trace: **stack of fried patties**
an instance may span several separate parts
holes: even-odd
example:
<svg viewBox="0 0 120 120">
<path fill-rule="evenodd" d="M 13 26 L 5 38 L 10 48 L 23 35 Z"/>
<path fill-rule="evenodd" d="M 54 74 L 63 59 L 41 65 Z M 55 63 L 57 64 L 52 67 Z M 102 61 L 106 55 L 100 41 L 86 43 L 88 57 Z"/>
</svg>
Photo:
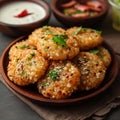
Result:
<svg viewBox="0 0 120 120">
<path fill-rule="evenodd" d="M 83 91 L 87 91 L 92 89 L 96 89 L 101 84 L 104 79 L 107 69 L 111 62 L 111 58 L 110 54 L 108 50 L 102 46 L 103 39 L 101 35 L 101 32 L 93 29 L 87 28 L 77 27 L 73 27 L 66 30 L 62 28 L 58 27 L 46 26 L 39 28 L 32 32 L 29 36 L 27 40 L 23 40 L 15 44 L 10 48 L 9 55 L 8 74 L 9 79 L 19 86 L 27 86 L 33 84 L 37 85 L 38 92 L 47 98 L 54 99 L 64 99 L 69 97 L 75 92 L 81 93 Z"/>
</svg>

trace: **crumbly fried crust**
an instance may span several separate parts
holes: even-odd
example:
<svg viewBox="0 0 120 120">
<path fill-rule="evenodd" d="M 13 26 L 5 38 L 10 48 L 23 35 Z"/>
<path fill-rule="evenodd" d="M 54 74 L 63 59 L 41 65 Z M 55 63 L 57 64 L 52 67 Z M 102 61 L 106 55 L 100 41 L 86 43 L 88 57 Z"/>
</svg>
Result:
<svg viewBox="0 0 120 120">
<path fill-rule="evenodd" d="M 17 59 L 13 59 L 9 62 L 8 67 L 8 76 L 10 80 L 14 82 L 14 83 L 18 85 L 23 86 L 31 84 L 33 84 L 39 80 L 37 79 L 40 79 L 45 72 L 47 68 L 48 64 L 48 60 L 47 62 L 42 56 L 40 56 L 39 52 L 38 52 L 35 50 L 31 50 L 31 51 L 21 59 L 17 61 L 15 60 Z"/>
<path fill-rule="evenodd" d="M 111 62 L 111 56 L 108 50 L 102 46 L 98 46 L 98 47 L 94 49 L 99 51 L 98 52 L 96 55 L 103 61 L 103 62 L 106 68 L 108 68 Z"/>
<path fill-rule="evenodd" d="M 37 49 L 40 53 L 41 53 L 44 58 L 51 60 L 63 60 L 70 59 L 77 55 L 79 53 L 79 49 L 78 42 L 65 34 L 65 30 L 59 27 L 53 27 L 47 26 L 49 27 L 45 27 L 38 29 L 32 33 L 32 34 L 29 38 L 29 42 L 30 44 L 34 44 L 35 45 L 36 43 Z M 64 38 L 65 37 L 67 38 Z M 56 40 L 53 40 L 54 39 Z"/>
<path fill-rule="evenodd" d="M 10 60 L 15 59 L 20 59 L 24 57 L 27 53 L 29 53 L 30 50 L 34 50 L 37 49 L 33 46 L 29 44 L 27 40 L 23 40 L 23 41 L 18 42 L 11 47 L 9 53 L 9 58 Z"/>
<path fill-rule="evenodd" d="M 80 73 L 77 67 L 74 66 L 71 62 L 67 61 L 52 61 L 52 62 L 49 67 L 45 76 L 43 79 L 39 80 L 38 85 L 38 91 L 45 97 L 52 99 L 63 99 L 69 97 L 72 93 L 78 89 L 78 85 L 80 85 Z"/>
<path fill-rule="evenodd" d="M 67 34 L 72 37 L 72 38 L 77 40 L 79 44 L 80 50 L 82 51 L 91 49 L 99 45 L 103 42 L 103 38 L 102 38 L 101 34 L 99 34 L 96 30 L 92 29 L 85 29 L 81 27 L 73 27 L 68 29 L 67 28 L 66 34 Z"/>
<path fill-rule="evenodd" d="M 81 83 L 79 87 L 80 92 L 82 90 L 89 90 L 95 88 L 97 88 L 101 83 L 104 79 L 106 71 L 106 69 L 103 63 L 99 58 L 98 56 L 92 53 L 86 52 L 80 52 L 78 56 L 74 59 L 75 64 L 77 65 L 81 73 Z"/>
<path fill-rule="evenodd" d="M 45 26 L 41 28 L 39 28 L 37 29 L 32 32 L 33 33 L 29 35 L 28 40 L 29 44 L 35 46 L 37 46 L 37 44 L 40 39 L 45 37 L 45 35 L 47 35 L 52 36 L 50 35 L 54 33 L 57 34 L 61 34 L 59 33 L 64 34 L 65 32 L 65 30 L 60 27 L 53 27 L 49 26 Z"/>
</svg>

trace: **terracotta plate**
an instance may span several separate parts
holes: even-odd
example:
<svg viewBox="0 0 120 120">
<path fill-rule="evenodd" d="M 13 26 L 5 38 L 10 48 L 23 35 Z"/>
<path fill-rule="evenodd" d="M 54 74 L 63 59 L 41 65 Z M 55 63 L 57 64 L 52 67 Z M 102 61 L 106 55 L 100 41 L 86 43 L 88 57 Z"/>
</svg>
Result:
<svg viewBox="0 0 120 120">
<path fill-rule="evenodd" d="M 7 47 L 6 48 L 3 53 L 1 59 L 1 63 L 0 68 L 1 66 L 1 72 L 5 82 L 9 85 L 10 89 L 11 88 L 18 93 L 26 97 L 36 101 L 40 103 L 43 103 L 48 105 L 49 104 L 60 105 L 64 105 L 72 103 L 82 102 L 91 98 L 92 98 L 97 95 L 101 93 L 107 89 L 114 81 L 117 75 L 118 71 L 118 62 L 115 54 L 113 50 L 108 44 L 104 42 L 103 45 L 104 47 L 108 49 L 112 57 L 112 61 L 110 66 L 109 67 L 107 71 L 107 73 L 103 82 L 102 83 L 97 89 L 86 92 L 79 92 L 74 94 L 69 98 L 61 100 L 54 100 L 48 99 L 44 97 L 37 92 L 37 89 L 35 85 L 33 87 L 33 85 L 26 87 L 22 87 L 18 86 L 9 80 L 8 76 L 7 75 L 7 67 L 9 59 L 8 58 L 8 53 L 11 46 L 17 42 L 23 40 L 21 39 L 25 39 L 24 35 L 23 37 L 21 37 L 15 40 Z"/>
</svg>

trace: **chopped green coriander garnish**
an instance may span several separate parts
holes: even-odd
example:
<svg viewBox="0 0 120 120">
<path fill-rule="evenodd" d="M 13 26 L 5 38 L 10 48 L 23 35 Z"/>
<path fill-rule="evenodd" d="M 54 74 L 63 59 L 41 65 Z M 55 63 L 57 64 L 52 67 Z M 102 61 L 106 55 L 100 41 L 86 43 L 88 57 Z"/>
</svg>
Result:
<svg viewBox="0 0 120 120">
<path fill-rule="evenodd" d="M 22 45 L 21 44 L 20 49 L 25 49 L 25 48 L 29 49 L 29 45 Z"/>
<path fill-rule="evenodd" d="M 29 54 L 32 56 L 32 57 L 36 55 L 35 54 L 34 52 L 32 53 Z"/>
<path fill-rule="evenodd" d="M 53 34 L 53 31 L 49 30 L 45 31 L 45 34 Z"/>
<path fill-rule="evenodd" d="M 82 27 L 80 27 L 72 34 L 75 35 L 79 34 L 79 33 L 82 29 Z"/>
<path fill-rule="evenodd" d="M 49 73 L 48 73 L 51 79 L 55 80 L 59 77 L 59 73 L 55 70 L 50 70 Z"/>
<path fill-rule="evenodd" d="M 19 58 L 16 58 L 16 62 L 20 61 L 19 60 Z"/>
<path fill-rule="evenodd" d="M 45 36 L 44 40 L 48 40 L 50 38 L 46 37 Z"/>
<path fill-rule="evenodd" d="M 42 28 L 46 30 L 48 27 L 47 25 L 43 26 Z"/>
<path fill-rule="evenodd" d="M 34 57 L 35 55 L 34 51 L 33 53 L 30 53 L 27 57 L 28 60 L 32 59 L 33 55 Z"/>
<path fill-rule="evenodd" d="M 48 26 L 43 26 L 42 28 L 45 34 L 53 34 L 53 31 L 51 30 L 49 30 Z"/>
<path fill-rule="evenodd" d="M 90 53 L 97 54 L 101 51 L 97 49 L 93 49 L 89 51 Z"/>
<path fill-rule="evenodd" d="M 46 87 L 47 85 L 45 82 L 41 84 L 41 87 Z"/>
<path fill-rule="evenodd" d="M 81 30 L 84 30 L 82 31 L 87 30 L 91 28 L 83 28 L 83 26 Z"/>
<path fill-rule="evenodd" d="M 86 28 L 80 27 L 75 31 L 76 33 L 74 34 L 77 34 L 81 31 L 89 30 L 91 28 Z M 92 29 L 93 31 L 99 34 L 101 34 L 103 32 L 99 30 Z"/>
<path fill-rule="evenodd" d="M 94 29 L 93 31 L 99 34 L 102 34 L 102 31 L 96 30 Z"/>
<path fill-rule="evenodd" d="M 22 68 L 18 75 L 23 76 L 24 74 L 24 69 Z"/>
<path fill-rule="evenodd" d="M 91 29 L 89 28 L 84 28 L 86 27 L 83 28 L 82 26 L 78 28 L 73 34 L 73 35 L 77 35 L 78 34 L 82 31 L 85 31 Z M 98 33 L 101 34 L 103 32 L 96 30 L 92 29 L 93 31 Z"/>
<path fill-rule="evenodd" d="M 52 38 L 53 42 L 54 42 L 59 45 L 65 47 L 66 45 L 66 41 L 64 40 L 68 38 L 69 37 L 65 34 L 58 34 L 56 35 Z"/>
</svg>

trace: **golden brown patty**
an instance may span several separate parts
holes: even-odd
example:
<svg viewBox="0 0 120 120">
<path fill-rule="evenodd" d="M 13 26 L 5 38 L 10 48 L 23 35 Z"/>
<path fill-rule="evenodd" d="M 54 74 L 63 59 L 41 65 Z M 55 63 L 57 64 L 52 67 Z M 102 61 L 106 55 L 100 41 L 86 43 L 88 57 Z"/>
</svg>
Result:
<svg viewBox="0 0 120 120">
<path fill-rule="evenodd" d="M 8 70 L 8 75 L 9 79 L 15 83 L 16 84 L 22 86 L 32 84 L 38 81 L 38 79 L 40 79 L 45 72 L 47 68 L 48 64 L 48 62 L 41 56 L 40 56 L 39 52 L 35 51 L 37 50 L 32 50 L 30 51 L 29 52 L 29 53 L 19 60 L 17 61 L 14 59 L 13 59 L 10 61 L 9 62 L 7 70 Z"/>
<path fill-rule="evenodd" d="M 108 50 L 102 46 L 99 46 L 89 51 L 90 52 L 97 55 L 103 62 L 106 68 L 110 65 L 111 61 L 111 56 Z"/>
<path fill-rule="evenodd" d="M 39 80 L 38 85 L 38 91 L 45 97 L 53 99 L 63 99 L 69 97 L 72 93 L 78 89 L 78 85 L 80 85 L 80 73 L 77 67 L 74 66 L 71 62 L 67 61 L 52 61 L 52 62 L 49 67 L 45 76 L 43 79 Z"/>
<path fill-rule="evenodd" d="M 37 49 L 41 54 L 44 58 L 51 60 L 62 60 L 71 59 L 79 53 L 79 48 L 78 43 L 77 41 L 72 39 L 68 36 L 65 34 L 65 30 L 64 30 L 60 28 L 51 27 L 48 27 L 39 29 L 41 31 L 42 35 L 36 40 L 34 41 L 37 41 Z M 34 32 L 33 33 L 34 35 Z"/>
<path fill-rule="evenodd" d="M 100 85 L 104 78 L 105 77 L 106 69 L 103 63 L 99 58 L 98 56 L 92 53 L 86 52 L 80 52 L 78 56 L 74 59 L 75 64 L 77 65 L 81 73 L 81 83 L 79 87 L 79 90 L 89 90 L 95 88 L 96 88 Z"/>
<path fill-rule="evenodd" d="M 99 31 L 97 31 L 93 29 L 87 28 L 77 27 L 74 27 L 67 29 L 66 34 L 72 37 L 72 38 L 77 40 L 79 44 L 80 50 L 82 51 L 91 49 L 99 45 L 103 42 L 103 39 Z"/>
<path fill-rule="evenodd" d="M 46 36 L 50 36 L 49 37 L 53 34 L 61 34 L 59 33 L 64 34 L 65 32 L 65 30 L 60 27 L 54 27 L 48 26 L 44 26 L 42 27 L 37 29 L 32 32 L 33 33 L 29 35 L 28 40 L 29 44 L 35 46 L 37 46 L 37 40 L 38 42 L 41 38 L 44 39 L 42 38 L 47 39 Z"/>
</svg>

